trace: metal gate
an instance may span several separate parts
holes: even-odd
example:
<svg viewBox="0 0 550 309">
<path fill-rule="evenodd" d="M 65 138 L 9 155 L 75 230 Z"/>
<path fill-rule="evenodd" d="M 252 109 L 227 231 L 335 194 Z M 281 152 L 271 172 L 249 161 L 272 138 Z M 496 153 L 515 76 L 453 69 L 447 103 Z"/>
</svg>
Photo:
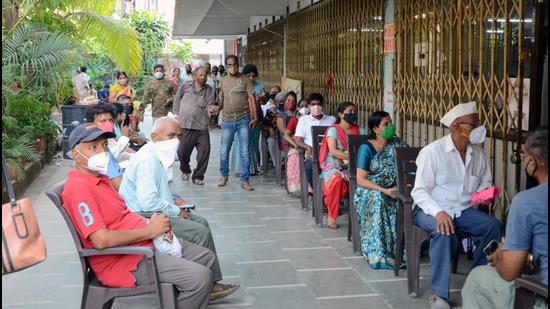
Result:
<svg viewBox="0 0 550 309">
<path fill-rule="evenodd" d="M 278 21 L 248 35 L 247 40 L 246 63 L 254 64 L 257 66 L 259 73 L 259 78 L 267 89 L 268 92 L 270 87 L 281 84 L 281 79 L 283 72 L 283 37 L 284 25 L 282 21 Z"/>
<path fill-rule="evenodd" d="M 504 195 L 498 203 L 495 216 L 505 219 L 511 196 L 519 190 L 522 176 L 518 154 L 523 136 L 524 130 L 528 130 L 528 122 L 522 119 L 520 111 L 526 111 L 529 103 L 524 96 L 528 90 L 530 62 L 529 55 L 534 39 L 532 23 L 534 18 L 533 1 L 513 0 L 396 0 L 395 5 L 397 45 L 397 59 L 394 86 L 396 112 L 401 134 L 410 145 L 422 146 L 446 134 L 448 130 L 439 125 L 439 119 L 453 106 L 462 102 L 477 101 L 482 121 L 486 123 L 489 139 L 484 145 L 491 164 L 495 184 L 504 189 Z"/>
</svg>

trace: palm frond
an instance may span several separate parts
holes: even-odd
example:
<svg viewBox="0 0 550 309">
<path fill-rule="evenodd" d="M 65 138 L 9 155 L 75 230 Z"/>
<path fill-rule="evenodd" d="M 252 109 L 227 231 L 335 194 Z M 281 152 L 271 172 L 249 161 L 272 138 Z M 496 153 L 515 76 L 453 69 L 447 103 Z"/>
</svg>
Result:
<svg viewBox="0 0 550 309">
<path fill-rule="evenodd" d="M 74 13 L 80 19 L 81 35 L 94 41 L 109 51 L 113 61 L 118 65 L 120 69 L 131 74 L 137 73 L 141 69 L 142 54 L 142 50 L 138 40 L 138 34 L 128 23 L 123 20 L 116 20 L 110 17 L 88 11 L 82 12 Z"/>
</svg>

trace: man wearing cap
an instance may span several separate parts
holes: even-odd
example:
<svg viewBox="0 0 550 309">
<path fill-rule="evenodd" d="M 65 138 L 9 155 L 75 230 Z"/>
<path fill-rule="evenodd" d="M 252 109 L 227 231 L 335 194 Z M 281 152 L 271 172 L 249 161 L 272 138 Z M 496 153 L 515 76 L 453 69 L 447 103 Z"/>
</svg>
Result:
<svg viewBox="0 0 550 309">
<path fill-rule="evenodd" d="M 69 137 L 69 144 L 76 169 L 69 172 L 62 195 L 64 206 L 78 234 L 84 248 L 102 249 L 127 245 L 154 248 L 153 239 L 164 234 L 169 240 L 172 236 L 169 218 L 164 214 L 154 214 L 148 222 L 140 216 L 131 212 L 105 175 L 109 160 L 107 152 L 107 139 L 116 136 L 111 132 L 105 132 L 91 124 L 83 124 L 73 130 Z M 210 250 L 180 239 L 182 247 L 182 258 L 156 252 L 155 260 L 160 282 L 174 284 L 178 291 L 176 298 L 178 308 L 207 308 L 213 285 L 213 274 L 212 269 L 216 257 Z M 120 288 L 128 288 L 150 283 L 143 255 L 101 255 L 87 258 L 91 267 L 99 281 L 106 286 Z"/>
<path fill-rule="evenodd" d="M 492 178 L 491 171 L 484 152 L 481 146 L 486 136 L 486 129 L 480 122 L 475 102 L 456 105 L 439 121 L 450 129 L 450 134 L 428 145 L 421 150 L 416 161 L 417 169 L 414 189 L 410 192 L 414 202 L 413 220 L 415 224 L 430 234 L 430 256 L 432 279 L 431 285 L 433 294 L 430 298 L 431 308 L 451 308 L 448 303 L 451 267 L 451 260 L 458 248 L 459 242 L 455 234 L 456 228 L 470 234 L 476 246 L 473 267 L 487 264 L 487 258 L 482 249 L 492 240 L 499 241 L 501 233 L 501 225 L 499 221 L 483 212 L 471 207 L 470 201 L 473 193 L 490 187 Z"/>
</svg>

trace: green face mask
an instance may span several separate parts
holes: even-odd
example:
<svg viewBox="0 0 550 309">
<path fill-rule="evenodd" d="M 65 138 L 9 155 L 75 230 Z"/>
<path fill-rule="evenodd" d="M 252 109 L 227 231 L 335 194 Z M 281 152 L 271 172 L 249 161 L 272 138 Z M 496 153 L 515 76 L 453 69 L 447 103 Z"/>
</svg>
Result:
<svg viewBox="0 0 550 309">
<path fill-rule="evenodd" d="M 380 136 L 385 140 L 389 140 L 390 139 L 394 136 L 396 131 L 396 127 L 395 127 L 392 122 L 391 124 L 387 125 L 384 130 Z"/>
</svg>

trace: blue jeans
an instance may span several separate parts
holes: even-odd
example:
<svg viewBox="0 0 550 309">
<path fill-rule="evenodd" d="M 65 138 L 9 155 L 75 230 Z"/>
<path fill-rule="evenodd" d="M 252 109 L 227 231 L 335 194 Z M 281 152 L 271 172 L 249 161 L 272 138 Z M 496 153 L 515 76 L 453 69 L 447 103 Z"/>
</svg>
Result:
<svg viewBox="0 0 550 309">
<path fill-rule="evenodd" d="M 310 186 L 313 188 L 313 180 L 312 182 L 313 176 L 312 174 L 313 168 L 312 160 L 310 159 L 306 159 L 305 162 L 305 170 L 307 178 L 307 180 Z"/>
<path fill-rule="evenodd" d="M 240 178 L 241 182 L 248 182 L 250 174 L 249 169 L 250 162 L 249 141 L 249 125 L 250 121 L 248 116 L 236 121 L 224 121 L 221 126 L 221 143 L 220 166 L 220 175 L 224 177 L 229 177 L 229 155 L 235 134 L 237 133 L 239 141 L 239 147 L 241 175 Z"/>
<path fill-rule="evenodd" d="M 413 214 L 414 224 L 426 231 L 431 237 L 429 252 L 432 277 L 431 286 L 433 294 L 448 299 L 451 275 L 451 268 L 452 260 L 459 245 L 458 239 L 455 234 L 447 236 L 437 232 L 437 226 L 435 217 L 426 214 L 419 207 L 415 207 Z M 455 228 L 470 234 L 476 247 L 474 254 L 474 260 L 473 267 L 487 264 L 487 259 L 482 249 L 492 240 L 500 241 L 501 231 L 501 223 L 496 219 L 483 212 L 473 208 L 468 208 L 461 212 L 460 217 L 454 217 L 454 222 Z"/>
</svg>

